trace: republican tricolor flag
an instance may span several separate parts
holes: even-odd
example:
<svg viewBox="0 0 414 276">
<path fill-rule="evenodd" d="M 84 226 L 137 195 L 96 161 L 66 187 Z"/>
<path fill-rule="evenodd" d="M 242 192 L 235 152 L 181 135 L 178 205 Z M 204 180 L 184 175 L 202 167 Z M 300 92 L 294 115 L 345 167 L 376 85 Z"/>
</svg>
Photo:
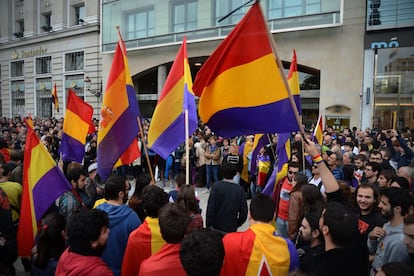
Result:
<svg viewBox="0 0 414 276">
<path fill-rule="evenodd" d="M 59 112 L 59 104 L 58 100 L 57 93 L 56 83 L 55 82 L 52 90 L 52 102 L 54 105 L 56 113 L 57 112 Z"/>
<path fill-rule="evenodd" d="M 17 236 L 19 256 L 31 257 L 31 251 L 33 247 L 35 238 L 37 231 L 37 224 L 48 209 L 61 194 L 71 189 L 71 186 L 43 144 L 39 142 L 38 138 L 32 127 L 32 123 L 27 123 L 28 129 L 24 154 L 23 177 L 23 190 L 19 224 Z"/>
<path fill-rule="evenodd" d="M 298 111 L 298 114 L 300 115 L 302 114 L 301 101 L 300 96 L 300 92 L 299 73 L 297 67 L 297 61 L 296 52 L 294 48 L 292 58 L 288 74 L 287 80 Z"/>
<path fill-rule="evenodd" d="M 200 97 L 199 106 L 199 114 L 203 122 L 219 135 L 225 137 L 232 137 L 245 134 L 290 132 L 299 130 L 299 125 L 291 99 L 284 81 L 284 76 L 275 59 L 276 53 L 272 51 L 271 40 L 271 35 L 268 30 L 267 24 L 257 0 L 247 13 L 204 64 L 197 75 L 194 84 L 194 92 Z"/>
<path fill-rule="evenodd" d="M 188 61 L 185 36 L 183 42 L 179 50 L 162 91 L 152 118 L 148 134 L 148 146 L 165 159 L 181 144 L 188 138 L 185 134 L 185 128 L 188 127 L 188 133 L 191 135 L 197 127 L 198 123 L 196 110 L 195 99 L 192 89 L 192 81 L 190 67 Z M 188 123 L 185 119 L 186 111 L 188 114 Z"/>
<path fill-rule="evenodd" d="M 141 155 L 138 146 L 137 137 L 139 130 L 138 120 L 141 118 L 136 95 L 130 73 L 128 63 L 126 46 L 118 30 L 119 39 L 115 51 L 105 93 L 104 93 L 101 111 L 101 115 L 98 133 L 97 153 L 98 173 L 104 181 L 110 176 L 113 168 L 131 163 Z"/>
<path fill-rule="evenodd" d="M 92 106 L 85 102 L 79 97 L 77 96 L 75 92 L 70 89 L 69 88 L 68 93 L 67 107 L 63 127 L 63 133 L 59 150 L 62 154 L 62 159 L 65 161 L 74 161 L 81 163 L 84 157 L 86 140 L 87 135 L 94 132 L 94 126 L 92 122 L 93 110 Z"/>
<path fill-rule="evenodd" d="M 316 143 L 320 145 L 322 145 L 323 141 L 323 121 L 322 114 L 319 114 L 318 120 L 312 136 L 312 140 Z"/>
</svg>

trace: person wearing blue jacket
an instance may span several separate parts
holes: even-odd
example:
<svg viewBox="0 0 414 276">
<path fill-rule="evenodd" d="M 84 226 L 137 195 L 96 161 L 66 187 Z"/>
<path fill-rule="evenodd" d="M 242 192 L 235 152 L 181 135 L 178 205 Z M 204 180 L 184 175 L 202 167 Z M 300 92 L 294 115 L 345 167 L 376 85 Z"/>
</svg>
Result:
<svg viewBox="0 0 414 276">
<path fill-rule="evenodd" d="M 106 202 L 98 206 L 97 209 L 103 210 L 108 214 L 110 226 L 110 231 L 106 247 L 101 257 L 111 269 L 115 275 L 120 275 L 122 262 L 129 235 L 134 230 L 142 223 L 136 213 L 129 207 L 125 204 L 128 198 L 127 185 L 125 177 L 119 176 L 110 176 L 105 183 L 105 196 Z"/>
</svg>

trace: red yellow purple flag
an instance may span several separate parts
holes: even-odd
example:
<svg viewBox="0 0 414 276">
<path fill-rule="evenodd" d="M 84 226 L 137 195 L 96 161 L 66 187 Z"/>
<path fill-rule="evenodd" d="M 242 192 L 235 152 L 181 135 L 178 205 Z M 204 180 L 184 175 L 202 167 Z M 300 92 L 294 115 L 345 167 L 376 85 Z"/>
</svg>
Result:
<svg viewBox="0 0 414 276">
<path fill-rule="evenodd" d="M 139 130 L 138 120 L 140 116 L 136 95 L 130 73 L 128 64 L 126 46 L 118 30 L 119 38 L 114 55 L 105 93 L 104 92 L 101 115 L 98 133 L 97 159 L 98 167 L 98 173 L 104 181 L 111 173 L 113 168 L 118 166 L 132 163 L 140 154 L 137 141 L 137 137 Z"/>
<path fill-rule="evenodd" d="M 219 135 L 226 137 L 234 137 L 242 134 L 291 132 L 299 130 L 299 125 L 284 81 L 284 77 L 279 69 L 269 40 L 271 35 L 267 29 L 266 22 L 258 2 L 256 2 L 243 18 L 209 58 L 197 74 L 193 88 L 196 95 L 200 96 L 199 107 L 199 114 L 203 122 Z"/>
<path fill-rule="evenodd" d="M 188 61 L 186 45 L 186 38 L 184 37 L 183 41 L 163 88 L 152 118 L 148 134 L 148 146 L 165 159 L 181 144 L 188 138 L 185 134 L 185 111 L 188 110 L 188 129 L 190 134 L 194 132 L 198 124 L 195 101 L 194 95 L 192 91 L 192 82 L 190 68 Z"/>
<path fill-rule="evenodd" d="M 53 159 L 44 146 L 39 140 L 33 129 L 32 124 L 27 122 L 28 129 L 24 154 L 23 179 L 23 188 L 22 201 L 20 213 L 20 218 L 17 236 L 19 256 L 31 256 L 31 251 L 34 244 L 34 239 L 37 232 L 37 224 L 48 209 L 61 194 L 71 189 L 71 185 L 58 167 Z"/>
<path fill-rule="evenodd" d="M 312 136 L 312 140 L 316 143 L 320 145 L 322 145 L 323 141 L 323 121 L 322 114 L 319 114 L 318 120 Z"/>
<path fill-rule="evenodd" d="M 292 60 L 290 66 L 287 79 L 288 80 L 288 84 L 289 86 L 297 108 L 299 115 L 303 114 L 302 113 L 301 103 L 300 94 L 299 73 L 297 67 L 297 63 L 296 52 L 294 48 L 293 53 Z"/>
<path fill-rule="evenodd" d="M 54 83 L 54 86 L 52 90 L 52 102 L 54 105 L 56 113 L 57 112 L 59 112 L 59 104 L 58 100 L 57 93 L 56 83 Z"/>
<path fill-rule="evenodd" d="M 63 161 L 75 161 L 81 164 L 85 154 L 85 147 L 87 134 L 93 133 L 94 129 L 94 126 L 92 122 L 93 111 L 93 107 L 77 96 L 75 92 L 70 89 L 69 88 L 68 93 L 67 107 L 63 127 L 63 133 L 59 150 L 62 154 Z"/>
</svg>

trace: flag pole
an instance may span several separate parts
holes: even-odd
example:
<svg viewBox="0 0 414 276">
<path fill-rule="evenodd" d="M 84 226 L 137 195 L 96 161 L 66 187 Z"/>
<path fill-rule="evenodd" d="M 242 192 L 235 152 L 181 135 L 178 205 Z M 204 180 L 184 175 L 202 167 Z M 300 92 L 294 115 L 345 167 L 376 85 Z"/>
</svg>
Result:
<svg viewBox="0 0 414 276">
<path fill-rule="evenodd" d="M 189 122 L 188 113 L 188 109 L 186 108 L 184 112 L 185 118 L 185 135 L 186 139 L 185 146 L 186 167 L 186 184 L 190 184 L 189 169 L 190 169 L 189 162 L 190 164 L 189 155 Z"/>
<path fill-rule="evenodd" d="M 143 130 L 140 118 L 138 116 L 137 119 L 139 127 L 141 133 L 142 145 L 144 149 L 144 152 L 145 154 L 148 167 L 148 168 L 150 175 L 152 181 L 155 182 L 155 180 L 151 165 L 149 158 L 147 146 L 146 139 Z"/>
<path fill-rule="evenodd" d="M 292 95 L 290 87 L 289 87 L 287 79 L 283 70 L 283 66 L 278 56 L 276 44 L 270 32 L 269 28 L 267 24 L 267 21 L 265 21 L 265 24 L 267 31 L 268 38 L 271 45 L 273 54 L 275 58 L 278 68 L 283 80 L 284 85 L 287 90 L 290 102 L 294 111 L 295 117 L 296 119 L 301 133 L 304 133 L 304 129 L 301 122 L 297 108 Z M 260 12 L 262 13 L 262 17 L 266 20 L 261 9 L 260 7 Z"/>
</svg>

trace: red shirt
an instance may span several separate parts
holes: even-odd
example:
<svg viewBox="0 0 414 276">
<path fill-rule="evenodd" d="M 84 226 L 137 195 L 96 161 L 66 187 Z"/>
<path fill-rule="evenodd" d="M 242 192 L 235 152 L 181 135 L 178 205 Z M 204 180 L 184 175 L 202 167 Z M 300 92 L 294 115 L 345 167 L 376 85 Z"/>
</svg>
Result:
<svg viewBox="0 0 414 276">
<path fill-rule="evenodd" d="M 139 275 L 146 276 L 146 275 L 153 276 L 163 275 L 174 276 L 186 276 L 186 272 L 182 266 L 179 255 L 180 248 L 180 244 L 165 244 L 158 252 L 142 262 L 139 273 Z"/>
<path fill-rule="evenodd" d="M 59 259 L 57 266 L 55 275 L 60 276 L 60 275 L 71 276 L 83 276 L 81 275 L 89 276 L 112 276 L 113 273 L 103 260 L 99 257 L 95 256 L 86 256 L 71 252 L 67 248 L 63 253 Z"/>
<path fill-rule="evenodd" d="M 287 177 L 283 180 L 281 190 L 279 196 L 280 197 L 279 202 L 278 209 L 278 213 L 277 217 L 283 220 L 288 220 L 289 207 L 289 203 L 290 193 L 293 187 L 288 181 Z"/>
<path fill-rule="evenodd" d="M 160 249 L 166 242 L 162 239 L 159 227 L 158 218 L 146 217 L 145 221 L 135 230 L 129 235 L 127 246 L 124 255 L 122 265 L 121 275 L 127 276 L 134 275 L 138 275 L 140 268 L 141 263 L 146 259 L 160 250 Z"/>
</svg>

